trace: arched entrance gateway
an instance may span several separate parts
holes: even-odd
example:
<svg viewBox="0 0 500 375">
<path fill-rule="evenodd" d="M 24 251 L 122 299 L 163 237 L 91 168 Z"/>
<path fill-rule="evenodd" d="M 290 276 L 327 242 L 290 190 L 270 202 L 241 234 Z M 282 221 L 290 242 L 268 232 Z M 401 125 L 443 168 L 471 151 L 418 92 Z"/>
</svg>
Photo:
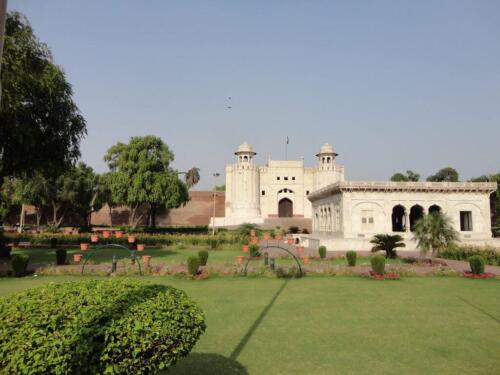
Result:
<svg viewBox="0 0 500 375">
<path fill-rule="evenodd" d="M 279 201 L 278 206 L 278 216 L 281 217 L 293 217 L 293 202 L 289 199 L 287 198 L 283 198 Z"/>
</svg>

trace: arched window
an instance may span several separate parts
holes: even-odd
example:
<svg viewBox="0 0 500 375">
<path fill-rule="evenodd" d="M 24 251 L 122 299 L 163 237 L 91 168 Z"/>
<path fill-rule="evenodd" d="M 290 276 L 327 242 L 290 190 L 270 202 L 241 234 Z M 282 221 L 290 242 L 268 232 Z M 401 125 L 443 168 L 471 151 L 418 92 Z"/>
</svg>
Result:
<svg viewBox="0 0 500 375">
<path fill-rule="evenodd" d="M 424 210 L 422 206 L 418 205 L 411 206 L 409 218 L 410 224 L 410 230 L 414 232 L 415 225 L 422 217 L 423 219 L 424 211 Z"/>
<path fill-rule="evenodd" d="M 429 214 L 438 213 L 442 212 L 441 211 L 441 207 L 437 205 L 431 205 L 429 208 Z"/>
<path fill-rule="evenodd" d="M 248 162 L 248 156 L 244 156 L 243 160 L 245 161 L 243 162 Z"/>
<path fill-rule="evenodd" d="M 331 157 L 327 157 L 327 164 L 330 164 L 331 160 Z"/>
<path fill-rule="evenodd" d="M 393 207 L 392 214 L 392 231 L 395 232 L 404 232 L 405 230 L 406 225 L 405 220 L 405 208 L 401 205 L 397 205 Z"/>
</svg>

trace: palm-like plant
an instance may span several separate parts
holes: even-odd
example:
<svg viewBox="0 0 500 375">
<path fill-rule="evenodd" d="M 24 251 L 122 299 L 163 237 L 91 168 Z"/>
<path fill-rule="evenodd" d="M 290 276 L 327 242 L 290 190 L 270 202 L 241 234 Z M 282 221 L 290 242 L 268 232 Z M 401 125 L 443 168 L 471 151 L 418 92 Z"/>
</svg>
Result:
<svg viewBox="0 0 500 375">
<path fill-rule="evenodd" d="M 438 212 L 426 215 L 415 223 L 414 238 L 417 242 L 417 246 L 420 250 L 422 254 L 426 254 L 430 250 L 433 257 L 436 251 L 439 251 L 449 246 L 458 240 L 458 232 L 453 227 L 450 217 Z"/>
<path fill-rule="evenodd" d="M 382 250 L 386 252 L 386 258 L 396 258 L 397 254 L 395 249 L 406 246 L 404 242 L 403 243 L 403 239 L 400 235 L 378 234 L 372 238 L 370 242 L 374 245 L 371 251 L 374 252 Z"/>
<path fill-rule="evenodd" d="M 186 185 L 188 189 L 189 189 L 198 183 L 200 179 L 199 168 L 193 167 L 187 171 L 185 178 Z"/>
</svg>

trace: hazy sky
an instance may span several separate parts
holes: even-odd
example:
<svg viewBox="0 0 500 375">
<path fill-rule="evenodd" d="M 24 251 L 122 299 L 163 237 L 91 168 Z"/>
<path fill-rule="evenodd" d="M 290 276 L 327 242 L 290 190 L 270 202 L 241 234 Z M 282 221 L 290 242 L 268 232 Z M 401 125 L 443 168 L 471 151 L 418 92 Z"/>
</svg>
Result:
<svg viewBox="0 0 500 375">
<path fill-rule="evenodd" d="M 118 141 L 126 142 L 130 136 L 152 134 L 160 136 L 174 151 L 176 158 L 174 166 L 182 171 L 194 165 L 201 168 L 202 181 L 197 189 L 213 186 L 212 172 L 224 172 L 225 163 L 232 162 L 234 149 L 245 140 L 252 144 L 258 155 L 258 162 L 264 164 L 270 154 L 273 159 L 283 159 L 285 138 L 289 136 L 288 158 L 304 158 L 308 165 L 315 163 L 314 155 L 324 141 L 333 144 L 339 154 L 338 162 L 345 165 L 347 179 L 387 180 L 395 171 L 415 170 L 425 177 L 444 166 L 455 166 L 463 179 L 500 170 L 500 1 L 467 0 L 395 1 L 195 1 L 9 0 L 8 8 L 25 12 L 39 38 L 51 48 L 56 62 L 63 67 L 75 91 L 75 99 L 88 123 L 88 135 L 82 144 L 82 159 L 99 171 L 107 170 L 102 158 L 107 149 Z"/>
</svg>

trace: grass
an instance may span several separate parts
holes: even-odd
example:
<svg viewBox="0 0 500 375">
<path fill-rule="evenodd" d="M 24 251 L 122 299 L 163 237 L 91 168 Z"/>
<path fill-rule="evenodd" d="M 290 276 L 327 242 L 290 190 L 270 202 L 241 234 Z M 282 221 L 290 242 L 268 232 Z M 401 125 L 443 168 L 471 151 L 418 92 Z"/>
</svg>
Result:
<svg viewBox="0 0 500 375">
<path fill-rule="evenodd" d="M 180 362 L 169 374 L 404 374 L 495 374 L 500 366 L 500 305 L 498 280 L 472 280 L 456 277 L 405 278 L 399 281 L 377 281 L 355 277 L 310 277 L 285 281 L 280 279 L 254 278 L 218 278 L 194 281 L 170 277 L 153 277 L 144 279 L 172 285 L 184 290 L 199 303 L 206 313 L 208 329 L 191 355 Z M 0 278 L 0 295 L 6 295 L 15 291 L 49 282 L 58 282 L 81 279 L 80 277 L 28 277 L 20 279 Z"/>
<path fill-rule="evenodd" d="M 139 255 L 151 255 L 154 263 L 177 264 L 185 264 L 189 256 L 197 254 L 199 250 L 207 248 L 201 246 L 197 248 L 179 249 L 175 247 L 163 248 L 146 248 L 144 252 L 139 252 Z M 55 264 L 55 250 L 44 248 L 33 248 L 21 249 L 17 248 L 13 250 L 12 254 L 26 254 L 30 256 L 30 263 L 40 265 Z M 214 250 L 209 250 L 209 264 L 234 264 L 236 255 L 249 255 L 233 247 L 223 247 L 225 248 Z M 94 263 L 110 263 L 114 254 L 118 259 L 129 257 L 129 251 L 124 249 L 112 248 L 96 250 L 91 257 Z M 345 258 L 333 258 L 335 259 L 321 260 L 310 259 L 311 264 L 327 263 L 338 265 L 347 265 Z M 277 265 L 290 265 L 295 263 L 292 258 L 283 253 L 284 257 L 276 260 Z M 83 254 L 83 251 L 75 247 L 71 248 L 67 248 L 68 260 L 71 263 L 73 254 Z M 357 265 L 370 265 L 369 257 L 358 257 Z M 386 259 L 387 264 L 397 264 L 402 262 L 398 257 L 397 259 Z"/>
</svg>

